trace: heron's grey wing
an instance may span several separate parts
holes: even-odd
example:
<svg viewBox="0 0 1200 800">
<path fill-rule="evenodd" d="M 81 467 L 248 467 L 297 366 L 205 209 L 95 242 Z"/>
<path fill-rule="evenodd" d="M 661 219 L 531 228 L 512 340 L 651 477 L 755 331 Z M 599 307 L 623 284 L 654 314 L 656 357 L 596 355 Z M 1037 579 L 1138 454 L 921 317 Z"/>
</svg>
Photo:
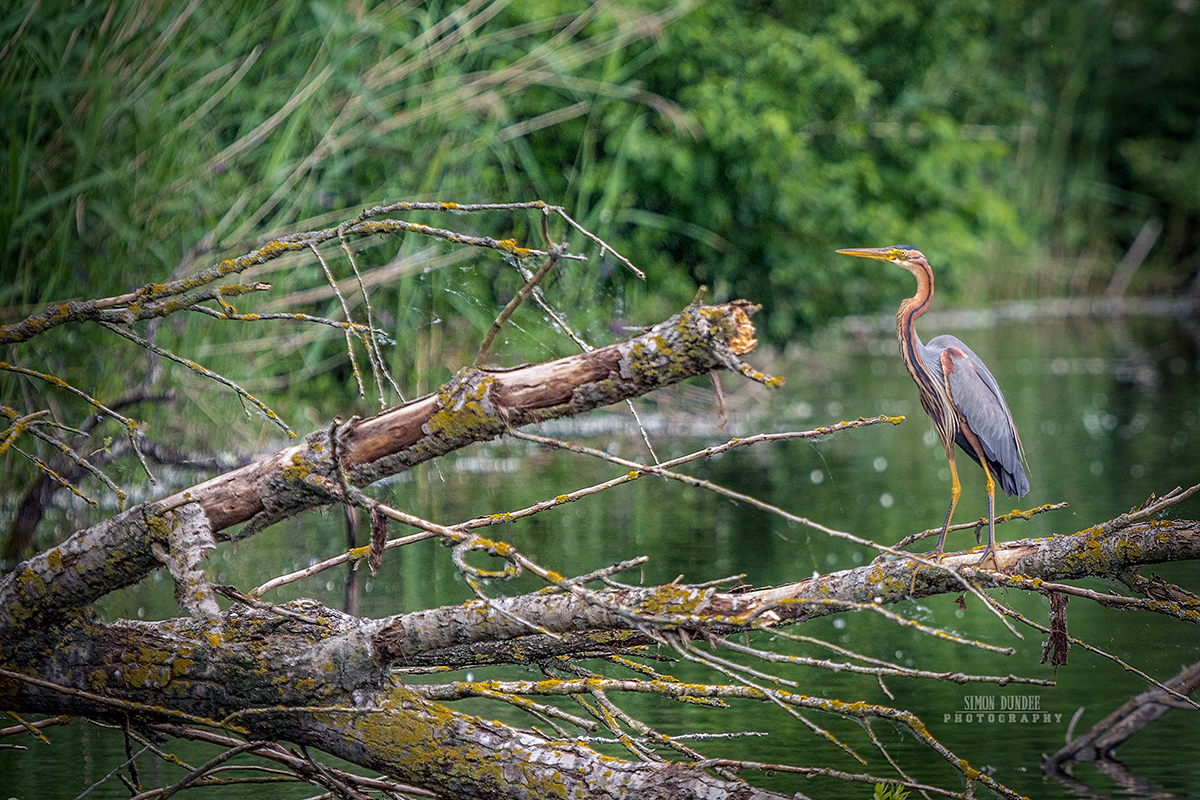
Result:
<svg viewBox="0 0 1200 800">
<path fill-rule="evenodd" d="M 985 365 L 964 343 L 952 336 L 938 336 L 928 345 L 941 351 L 940 357 L 945 383 L 956 406 L 969 427 L 979 439 L 992 466 L 999 467 L 997 478 L 1006 494 L 1022 496 L 1029 491 L 1029 484 L 1022 465 L 1022 449 L 1012 416 L 997 382 Z"/>
</svg>

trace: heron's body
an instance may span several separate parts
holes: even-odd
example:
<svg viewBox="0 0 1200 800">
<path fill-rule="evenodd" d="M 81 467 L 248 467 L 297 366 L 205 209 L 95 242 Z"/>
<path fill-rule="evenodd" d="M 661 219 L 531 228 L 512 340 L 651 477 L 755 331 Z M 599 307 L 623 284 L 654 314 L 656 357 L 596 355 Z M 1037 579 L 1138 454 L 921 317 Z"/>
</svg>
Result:
<svg viewBox="0 0 1200 800">
<path fill-rule="evenodd" d="M 943 551 L 945 536 L 961 492 L 955 461 L 956 445 L 980 465 L 985 472 L 988 496 L 989 544 L 981 562 L 994 553 L 994 485 L 996 481 L 1007 495 L 1024 496 L 1030 489 L 1022 464 L 1023 454 L 1020 439 L 1005 399 L 994 377 L 974 352 L 957 338 L 947 335 L 938 336 L 924 345 L 915 331 L 915 320 L 929 308 L 934 292 L 932 271 L 923 254 L 908 245 L 894 247 L 839 250 L 839 253 L 885 261 L 901 266 L 917 278 L 917 293 L 902 302 L 897 317 L 897 337 L 905 366 L 917 385 L 922 406 L 933 421 L 948 458 L 951 471 L 951 501 L 935 553 L 940 558 Z"/>
</svg>

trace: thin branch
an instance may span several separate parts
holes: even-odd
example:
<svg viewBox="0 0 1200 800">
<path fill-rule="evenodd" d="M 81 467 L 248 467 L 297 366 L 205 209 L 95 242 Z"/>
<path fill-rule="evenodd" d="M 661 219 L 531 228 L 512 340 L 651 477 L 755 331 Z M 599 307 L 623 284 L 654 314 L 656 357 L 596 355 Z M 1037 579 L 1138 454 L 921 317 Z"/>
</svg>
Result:
<svg viewBox="0 0 1200 800">
<path fill-rule="evenodd" d="M 1056 592 L 1085 598 L 1104 606 L 1124 610 L 1133 610 L 1164 614 L 1185 621 L 1195 623 L 1200 620 L 1200 602 L 1193 600 L 1166 601 L 1154 598 L 1139 598 L 1103 593 L 1067 584 L 1030 579 L 1019 576 L 1002 576 L 1002 582 L 1014 587 L 1033 592 Z"/>
<path fill-rule="evenodd" d="M 83 800 L 95 790 L 103 785 L 133 763 L 139 757 L 149 749 L 150 745 L 146 745 L 139 751 L 130 757 L 123 763 L 112 770 L 98 781 L 94 783 L 78 795 L 76 796 L 75 800 Z"/>
<path fill-rule="evenodd" d="M 1046 504 L 1024 511 L 1018 510 L 998 515 L 993 519 L 997 525 L 1017 519 L 1030 520 L 1033 516 L 1051 511 L 1060 510 L 1068 507 L 1070 503 L 1064 502 Z M 911 544 L 924 538 L 940 535 L 942 528 L 938 527 L 918 532 L 905 537 L 892 546 L 897 550 L 901 550 Z M 988 525 L 988 520 L 985 516 L 976 520 L 954 524 L 947 528 L 948 532 L 972 529 L 978 531 Z"/>
<path fill-rule="evenodd" d="M 1200 703 L 1178 692 L 1121 659 L 1082 640 L 1074 637 L 1068 637 L 1071 644 L 1079 646 L 1119 665 L 1126 671 L 1134 673 L 1153 686 L 1174 697 L 1186 705 L 1196 709 L 1200 709 Z M 1001 607 L 1007 615 L 1044 634 L 1050 635 L 1050 629 L 1027 618 L 1018 612 Z"/>
<path fill-rule="evenodd" d="M 869 611 L 881 615 L 900 626 L 914 629 L 928 636 L 957 644 L 970 646 L 1004 655 L 1013 655 L 1016 651 L 1010 647 L 1003 647 L 989 644 L 978 640 L 968 639 L 946 631 L 924 625 L 895 613 L 877 603 L 860 603 L 847 600 L 824 597 L 804 597 L 775 603 L 765 603 L 752 615 L 751 620 L 762 617 L 767 611 L 794 603 L 809 606 L 827 606 Z"/>
<path fill-rule="evenodd" d="M 43 743 L 50 744 L 49 740 L 38 730 L 43 727 L 49 727 L 64 722 L 64 717 L 54 717 L 34 722 L 29 722 L 13 711 L 4 712 L 18 722 L 17 726 L 0 729 L 0 738 L 20 732 L 27 732 Z"/>
<path fill-rule="evenodd" d="M 132 800 L 146 800 L 150 797 L 156 797 L 165 800 L 174 794 L 188 787 L 231 758 L 244 752 L 251 752 L 274 743 L 266 741 L 250 741 L 241 743 L 228 749 L 192 771 L 182 779 L 174 784 L 163 789 L 135 796 Z"/>
<path fill-rule="evenodd" d="M 155 481 L 137 444 L 138 425 L 135 421 L 122 415 L 101 403 L 89 395 L 57 377 L 25 368 L 9 364 L 5 362 L 0 362 L 0 370 L 8 371 L 36 378 L 64 390 L 74 394 L 106 415 L 120 422 L 124 427 L 131 445 L 148 477 L 152 483 Z"/>
<path fill-rule="evenodd" d="M 34 428 L 30 430 L 32 434 L 58 449 L 62 455 L 72 463 L 90 473 L 104 483 L 114 494 L 118 500 L 119 508 L 124 508 L 124 501 L 128 499 L 129 495 L 119 487 L 101 470 L 84 457 L 78 454 L 59 439 Z M 49 476 L 79 495 L 74 487 L 66 483 L 58 476 L 52 473 Z M 88 502 L 95 507 L 96 503 L 89 500 Z"/>
<path fill-rule="evenodd" d="M 297 435 L 278 415 L 260 400 L 247 392 L 235 383 L 193 361 L 181 357 L 139 336 L 110 323 L 100 322 L 99 324 L 113 332 L 131 341 L 138 346 L 179 363 L 203 377 L 213 380 L 231 389 L 243 399 L 258 407 L 263 414 L 293 438 Z"/>
<path fill-rule="evenodd" d="M 391 793 L 402 793 L 427 798 L 437 798 L 436 794 L 427 790 L 400 784 L 390 780 L 357 775 L 330 767 L 328 769 L 344 783 L 352 783 L 360 788 Z M 178 725 L 165 723 L 152 723 L 149 727 L 154 731 L 177 738 L 203 742 L 227 748 L 235 747 L 241 744 L 242 740 L 209 730 L 183 727 Z M 298 775 L 308 761 L 277 744 L 259 749 L 255 752 L 256 756 L 284 765 Z"/>
<path fill-rule="evenodd" d="M 351 221 L 332 228 L 297 233 L 279 237 L 246 254 L 225 260 L 183 277 L 163 283 L 149 283 L 132 292 L 101 299 L 53 304 L 41 313 L 9 325 L 0 325 L 0 345 L 24 342 L 63 324 L 90 321 L 127 325 L 137 321 L 165 316 L 191 306 L 204 299 L 214 299 L 223 293 L 261 290 L 269 285 L 262 284 L 246 287 L 224 287 L 195 294 L 196 288 L 278 258 L 290 252 L 299 252 L 343 237 L 410 232 L 428 236 L 452 243 L 491 249 L 520 258 L 548 256 L 547 251 L 520 247 L 513 239 L 500 240 L 469 235 L 396 219 L 373 219 L 381 214 L 402 211 L 428 210 L 470 212 L 533 209 L 556 214 L 601 248 L 601 256 L 609 252 L 642 279 L 645 275 L 604 241 L 578 224 L 560 207 L 535 201 L 509 204 L 399 203 L 367 209 Z M 587 260 L 585 256 L 563 253 L 563 259 Z M 180 296 L 185 298 L 164 303 L 159 301 Z"/>
<path fill-rule="evenodd" d="M 22 673 L 0 668 L 0 677 L 27 683 L 58 692 L 101 705 L 146 715 L 148 718 L 165 717 L 195 724 L 216 727 L 221 727 L 220 723 L 213 720 L 176 710 L 108 697 L 66 686 Z"/>
<path fill-rule="evenodd" d="M 99 507 L 99 502 L 83 494 L 69 481 L 57 473 L 45 462 L 36 456 L 12 444 L 12 449 L 37 467 L 43 474 L 63 488 L 67 489 L 79 498 L 94 508 Z"/>
<path fill-rule="evenodd" d="M 568 713 L 548 704 L 535 703 L 514 693 L 499 691 L 481 684 L 467 682 L 449 684 L 458 690 L 460 699 L 471 697 L 491 699 L 506 703 L 527 712 L 549 717 L 556 717 L 584 730 L 593 731 L 598 728 L 598 723 Z"/>
<path fill-rule="evenodd" d="M 486 358 L 496 337 L 504 324 L 541 281 L 565 254 L 565 250 L 559 245 L 550 245 L 550 252 L 541 266 L 526 282 L 501 311 L 486 333 L 473 363 L 475 367 L 480 366 Z"/>
<path fill-rule="evenodd" d="M 1118 530 L 1138 521 L 1154 516 L 1163 510 L 1179 503 L 1200 491 L 1200 483 L 1185 490 L 1177 487 L 1156 501 L 1148 503 L 1140 509 L 1117 517 L 1101 526 L 1104 531 Z"/>
<path fill-rule="evenodd" d="M 808 527 L 833 537 L 844 539 L 866 547 L 885 552 L 945 571 L 989 609 L 1014 636 L 1022 637 L 996 608 L 993 601 L 963 576 L 957 568 L 921 555 L 901 552 L 892 547 L 831 528 L 745 494 L 731 490 L 709 481 L 670 471 L 669 467 L 673 466 L 680 460 L 653 467 L 617 457 L 600 450 L 510 430 L 510 435 L 551 446 L 589 455 L 632 469 L 639 473 L 660 475 L 699 488 L 704 488 L 738 502 L 778 516 L 788 521 Z M 851 422 L 843 422 L 816 430 L 829 431 L 874 424 L 885 421 L 897 424 L 904 418 L 881 416 L 869 419 L 862 418 Z M 737 446 L 743 441 L 773 438 L 812 438 L 812 434 L 765 434 L 758 437 L 750 437 L 746 440 L 733 440 L 720 448 L 709 448 L 702 453 L 717 452 Z"/>
<path fill-rule="evenodd" d="M 782 700 L 774 689 L 769 689 L 754 682 L 750 677 L 756 678 L 781 685 L 796 685 L 794 682 L 735 663 L 711 654 L 703 653 L 691 644 L 683 642 L 678 635 L 668 634 L 663 638 L 684 658 L 695 663 L 703 664 L 757 691 L 797 719 L 814 733 L 822 737 L 865 766 L 867 762 L 851 748 L 826 729 L 817 725 Z"/>
<path fill-rule="evenodd" d="M 387 367 L 379 350 L 379 343 L 374 324 L 373 313 L 369 294 L 353 253 L 343 232 L 338 232 L 340 245 L 350 264 L 366 309 L 367 329 L 371 335 L 363 334 L 362 340 L 370 362 L 379 393 L 380 407 L 386 408 L 385 392 L 382 378 L 386 379 L 397 396 L 404 402 L 404 396 Z M 336 281 L 333 288 L 336 290 Z"/>
<path fill-rule="evenodd" d="M 337 283 L 318 247 L 315 243 L 310 243 L 310 248 L 322 267 L 326 280 L 340 303 L 344 317 L 349 322 L 352 318 L 345 299 L 338 288 Z M 345 334 L 348 356 L 359 392 L 359 398 L 365 398 L 365 387 L 363 383 L 361 371 L 354 354 L 353 339 L 350 329 L 346 328 Z M 381 395 L 381 408 L 385 406 Z"/>
<path fill-rule="evenodd" d="M 267 611 L 312 625 L 321 626 L 327 624 L 320 619 L 295 612 L 283 606 L 265 602 L 244 594 L 232 586 L 214 585 L 213 590 L 245 606 Z"/>
<path fill-rule="evenodd" d="M 600 247 L 600 257 L 609 252 L 638 278 L 645 279 L 644 273 L 602 239 L 586 229 L 568 215 L 564 207 L 549 205 L 541 200 L 524 202 L 510 203 L 461 204 L 449 202 L 402 202 L 384 206 L 378 206 L 363 211 L 355 221 L 371 219 L 388 213 L 411 211 L 430 211 L 472 213 L 486 211 L 506 211 L 526 209 L 535 209 L 543 212 L 556 214 L 574 229 Z M 520 257 L 548 255 L 544 252 L 523 249 Z M 578 256 L 564 254 L 562 258 L 571 258 L 582 259 Z M 499 249 L 505 248 L 484 244 Z"/>
<path fill-rule="evenodd" d="M 345 329 L 357 336 L 379 335 L 384 332 L 358 322 L 343 322 L 301 313 L 249 313 L 243 314 L 221 311 L 200 305 L 188 306 L 187 311 L 202 313 L 217 319 L 224 320 L 255 322 L 266 320 L 282 320 L 324 325 L 340 329 Z"/>
<path fill-rule="evenodd" d="M 972 682 L 985 683 L 995 683 L 1002 686 L 1013 683 L 1053 686 L 1056 682 L 1052 680 L 1031 678 L 1013 675 L 1001 676 L 976 675 L 959 672 L 950 673 L 916 669 L 871 659 L 881 666 L 867 667 L 854 664 L 782 654 L 747 646 L 727 638 L 718 638 L 713 640 L 719 646 L 752 656 L 763 661 L 821 668 L 835 672 L 846 672 L 881 676 L 886 675 L 929 679 L 963 684 Z M 786 631 L 773 631 L 775 635 Z M 795 686 L 800 684 L 787 684 Z"/>
</svg>

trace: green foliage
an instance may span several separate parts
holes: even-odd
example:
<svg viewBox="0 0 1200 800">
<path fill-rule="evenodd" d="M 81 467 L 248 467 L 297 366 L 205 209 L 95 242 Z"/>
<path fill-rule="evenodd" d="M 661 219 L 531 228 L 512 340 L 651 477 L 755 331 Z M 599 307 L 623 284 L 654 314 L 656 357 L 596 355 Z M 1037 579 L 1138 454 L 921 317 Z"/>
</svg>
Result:
<svg viewBox="0 0 1200 800">
<path fill-rule="evenodd" d="M 912 243 L 931 256 L 942 297 L 1059 292 L 1102 286 L 1115 259 L 1151 215 L 1164 220 L 1163 242 L 1133 288 L 1180 289 L 1195 268 L 1200 234 L 1200 15 L 1194 4 L 941 2 L 667 3 L 648 0 L 343 4 L 325 0 L 260 0 L 182 5 L 143 0 L 98 4 L 26 1 L 0 21 L 0 40 L 12 46 L 0 62 L 0 111 L 4 154 L 0 193 L 0 299 L 5 323 L 65 298 L 113 296 L 247 250 L 269 233 L 329 225 L 384 199 L 543 200 L 558 203 L 645 269 L 650 279 L 642 285 L 607 257 L 563 264 L 547 282 L 548 296 L 587 339 L 609 342 L 625 320 L 638 325 L 678 309 L 706 282 L 717 299 L 742 296 L 768 306 L 760 321 L 767 339 L 783 343 L 839 314 L 890 308 L 910 288 L 902 272 L 832 255 L 836 247 Z M 358 250 L 363 270 L 398 270 L 373 292 L 376 319 L 397 338 L 392 365 L 406 391 L 427 391 L 472 355 L 478 336 L 521 281 L 497 258 L 457 255 L 410 236 Z M 281 401 L 346 406 L 352 379 L 339 333 L 191 318 L 141 332 L 242 383 L 275 407 Z M 74 381 L 103 401 L 132 391 L 151 364 L 106 332 L 72 328 L 5 358 Z M 338 299 L 321 292 L 321 267 L 311 257 L 279 261 L 249 277 L 274 284 L 273 298 L 304 297 L 277 307 L 340 318 Z M 507 332 L 503 359 L 545 358 L 573 349 L 537 312 L 522 310 Z M 539 238 L 533 218 L 416 216 L 412 219 L 533 243 Z M 0 375 L 0 395 L 41 409 L 46 388 Z M 55 395 L 61 422 L 76 423 L 88 410 Z M 1095 276 L 1073 266 L 1080 255 L 1098 265 Z M 166 373 L 172 385 L 189 381 L 173 366 Z M 257 419 L 238 434 L 259 439 Z M 294 424 L 319 424 L 326 408 Z M 225 416 L 217 405 L 192 418 Z M 191 437 L 207 444 L 203 425 Z"/>
<path fill-rule="evenodd" d="M 911 795 L 904 787 L 898 786 L 891 786 L 880 783 L 875 783 L 872 795 L 873 800 L 905 800 Z"/>
<path fill-rule="evenodd" d="M 804 3 L 707 4 L 672 26 L 656 58 L 638 73 L 648 89 L 678 102 L 696 125 L 683 130 L 642 112 L 643 125 L 615 126 L 605 152 L 629 159 L 627 201 L 619 214 L 631 251 L 654 263 L 653 276 L 683 264 L 696 282 L 714 283 L 718 297 L 746 296 L 767 304 L 768 333 L 779 342 L 839 314 L 890 306 L 908 287 L 903 276 L 833 258 L 834 247 L 912 242 L 934 260 L 942 292 L 964 289 L 1013 296 L 1081 289 L 1054 278 L 1053 262 L 1084 256 L 1098 267 L 1084 282 L 1101 288 L 1113 264 L 1149 216 L 1165 218 L 1169 246 L 1156 254 L 1169 288 L 1178 290 L 1192 268 L 1169 269 L 1200 247 L 1195 172 L 1200 161 L 1200 69 L 1194 46 L 1200 15 L 1181 5 L 1148 11 L 1109 5 L 1101 11 L 1074 3 Z"/>
<path fill-rule="evenodd" d="M 535 196 L 562 203 L 652 268 L 650 285 L 624 288 L 633 303 L 672 306 L 709 281 L 720 296 L 743 295 L 771 304 L 770 330 L 780 340 L 840 313 L 877 308 L 903 279 L 876 288 L 878 271 L 832 258 L 832 247 L 910 242 L 930 252 L 945 288 L 997 260 L 1034 261 L 1044 248 L 1118 253 L 1151 213 L 1166 218 L 1173 259 L 1196 249 L 1198 136 L 1197 16 L 1185 6 L 1091 8 L 1072 3 L 722 3 L 662 12 L 658 3 L 390 3 L 353 13 L 338 3 L 212 3 L 188 12 L 142 0 L 103 8 L 60 3 L 38 9 L 1 70 L 9 174 L 0 203 L 5 303 L 30 304 L 86 291 L 101 294 L 126 289 L 130 271 L 153 278 L 177 267 L 182 253 L 209 237 L 219 249 L 337 210 L 397 197 L 510 200 Z M 12 37 L 23 15 L 12 14 L 0 34 Z M 582 273 L 574 287 L 610 274 Z"/>
<path fill-rule="evenodd" d="M 171 4 L 148 0 L 82 5 L 62 1 L 24 4 L 0 20 L 0 38 L 13 46 L 0 63 L 0 107 L 6 159 L 0 187 L 0 299 L 5 324 L 65 299 L 111 297 L 245 252 L 269 234 L 328 226 L 382 200 L 431 198 L 457 201 L 570 198 L 572 183 L 559 174 L 579 159 L 581 136 L 593 135 L 609 105 L 645 102 L 629 85 L 625 61 L 676 12 L 619 5 L 616 12 L 588 4 L 389 2 L 368 7 L 302 0 Z M 408 396 L 435 386 L 473 356 L 480 334 L 521 281 L 499 257 L 463 255 L 418 237 L 368 242 L 355 254 L 365 274 L 395 270 L 371 291 L 375 322 L 395 335 L 391 367 Z M 333 413 L 371 412 L 370 401 L 357 401 L 341 332 L 283 322 L 255 324 L 190 316 L 138 326 L 137 332 L 244 385 L 302 431 L 326 424 Z M 3 355 L 3 359 L 65 379 L 104 402 L 134 393 L 158 361 L 94 326 L 68 326 Z M 196 381 L 181 367 L 166 363 L 162 388 L 185 388 L 171 411 L 141 406 L 130 411 L 158 440 L 203 453 L 231 445 L 243 452 L 264 444 L 273 427 L 255 415 L 239 423 L 237 399 Z M 340 302 L 323 288 L 322 268 L 311 255 L 274 261 L 241 277 L 273 284 L 271 296 L 238 298 L 238 311 L 296 311 L 341 319 Z M 553 302 L 576 312 L 570 322 L 599 344 L 612 338 L 596 287 L 609 263 L 563 262 Z M 0 398 L 26 413 L 52 406 L 57 420 L 78 427 L 93 409 L 48 385 L 0 372 Z M 424 215 L 412 220 L 539 245 L 536 217 Z M 568 340 L 555 344 L 538 312 L 520 312 L 508 330 L 512 346 L 545 358 L 576 349 Z M 3 455 L 4 492 L 26 484 L 35 470 L 10 449 Z M 327 256 L 339 279 L 351 275 L 345 259 L 334 248 Z M 586 163 L 573 168 L 589 188 L 574 195 L 592 193 Z M 599 230 L 598 219 L 584 213 L 580 221 Z M 531 146 L 530 135 L 561 146 Z"/>
<path fill-rule="evenodd" d="M 913 12 L 911 4 L 850 3 L 816 7 L 787 4 L 708 4 L 674 25 L 659 57 L 642 72 L 649 89 L 678 101 L 697 123 L 696 136 L 687 136 L 657 120 L 618 134 L 635 167 L 628 178 L 638 205 L 624 212 L 635 253 L 654 253 L 661 264 L 685 264 L 697 281 L 714 282 L 718 296 L 747 296 L 769 304 L 768 327 L 774 339 L 783 340 L 834 315 L 878 307 L 877 270 L 839 261 L 831 254 L 834 247 L 912 242 L 928 249 L 939 263 L 973 265 L 995 250 L 1028 252 L 1032 241 L 1018 214 L 1010 168 L 1015 149 L 1005 125 L 1020 120 L 1023 99 L 988 45 L 989 14 L 975 5 Z M 995 10 L 990 25 L 1007 21 Z M 649 218 L 670 221 L 647 227 Z"/>
</svg>

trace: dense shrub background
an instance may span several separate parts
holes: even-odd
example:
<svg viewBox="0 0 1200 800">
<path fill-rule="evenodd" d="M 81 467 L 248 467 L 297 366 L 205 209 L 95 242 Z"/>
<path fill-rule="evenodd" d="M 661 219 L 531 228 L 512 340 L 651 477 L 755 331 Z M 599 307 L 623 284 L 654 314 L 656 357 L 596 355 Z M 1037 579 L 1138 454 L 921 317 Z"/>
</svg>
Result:
<svg viewBox="0 0 1200 800">
<path fill-rule="evenodd" d="M 650 277 L 640 284 L 608 258 L 565 264 L 547 285 L 547 296 L 597 345 L 679 308 L 706 282 L 716 298 L 745 297 L 767 306 L 760 325 L 775 344 L 804 337 L 834 315 L 890 309 L 910 287 L 904 274 L 831 253 L 837 247 L 912 243 L 931 256 L 946 304 L 1099 291 L 1146 220 L 1162 219 L 1164 232 L 1131 292 L 1187 292 L 1200 264 L 1200 10 L 1198 2 L 983 2 L 963 0 L 699 3 L 534 1 L 392 2 L 111 0 L 99 3 L 23 0 L 0 19 L 0 171 L 0 315 L 9 323 L 56 300 L 114 295 L 247 250 L 269 234 L 333 224 L 376 202 L 406 199 L 557 202 L 641 266 Z M 520 280 L 499 258 L 453 252 L 410 236 L 359 251 L 368 274 L 395 267 L 372 294 L 377 320 L 397 337 L 391 364 L 407 391 L 426 391 L 471 357 L 480 332 Z M 340 333 L 192 318 L 140 329 L 276 402 L 283 397 L 320 404 L 352 384 Z M 120 398 L 150 371 L 141 354 L 103 331 L 72 327 L 0 357 L 71 380 L 101 399 Z M 271 298 L 243 302 L 340 317 L 312 257 L 273 264 L 256 278 L 275 284 Z M 519 313 L 499 358 L 528 359 L 570 352 L 575 345 L 551 335 L 539 312 Z M 26 412 L 52 405 L 65 423 L 84 418 L 88 408 L 40 383 L 4 374 L 0 395 Z M 533 216 L 427 217 L 446 227 L 537 241 Z M 159 435 L 208 444 L 212 432 L 179 423 L 224 417 L 194 399 L 193 414 L 146 415 Z M 190 387 L 193 377 L 174 366 L 159 373 L 166 386 Z M 290 410 L 296 428 L 320 424 L 326 411 Z M 27 469 L 7 454 L 6 473 Z"/>
</svg>

